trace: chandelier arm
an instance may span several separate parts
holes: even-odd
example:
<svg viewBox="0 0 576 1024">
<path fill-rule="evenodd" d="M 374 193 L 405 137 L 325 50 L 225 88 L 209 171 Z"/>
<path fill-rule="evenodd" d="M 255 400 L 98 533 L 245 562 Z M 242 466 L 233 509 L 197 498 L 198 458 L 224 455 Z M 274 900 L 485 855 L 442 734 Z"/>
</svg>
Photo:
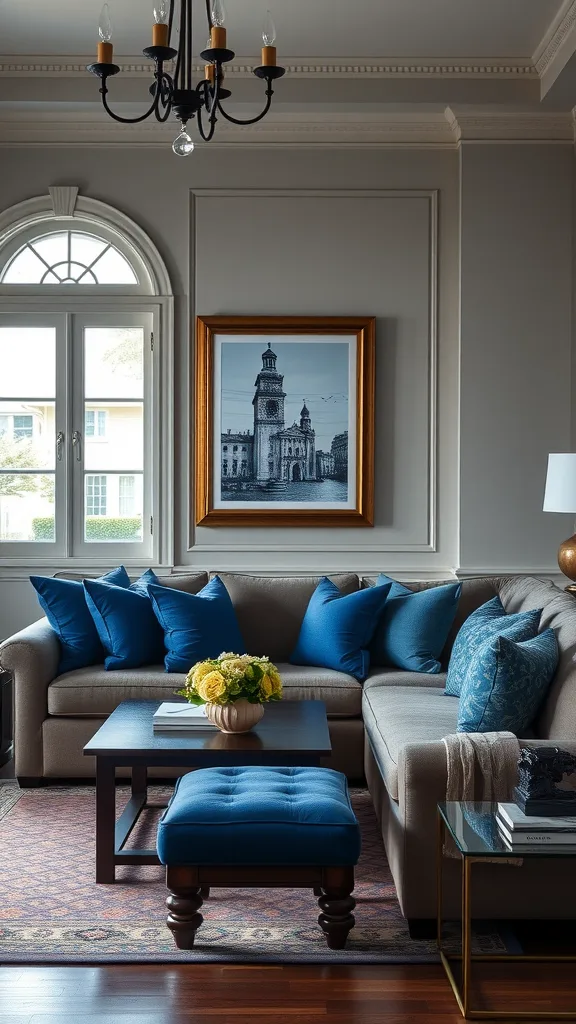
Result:
<svg viewBox="0 0 576 1024">
<path fill-rule="evenodd" d="M 156 107 L 155 114 L 157 120 L 162 124 L 167 121 L 172 111 L 173 83 L 172 79 L 168 74 L 164 73 L 160 85 L 160 92 L 159 101 Z M 166 82 L 167 98 L 165 102 L 162 95 L 162 83 Z"/>
<path fill-rule="evenodd" d="M 129 124 L 134 124 L 139 123 L 145 120 L 155 113 L 157 108 L 159 99 L 160 87 L 158 80 L 157 75 L 157 84 L 153 102 L 147 111 L 141 116 L 133 118 L 128 118 L 115 114 L 109 105 L 106 97 L 108 90 L 104 80 L 100 92 L 102 96 L 102 103 L 106 112 L 111 118 L 120 123 Z"/>
<path fill-rule="evenodd" d="M 212 138 L 215 131 L 217 118 L 216 113 L 218 102 L 219 84 L 217 77 L 214 95 L 210 107 L 208 105 L 209 84 L 207 80 L 203 80 L 197 84 L 196 92 L 203 98 L 204 106 L 209 115 L 210 128 L 205 132 L 202 114 L 202 107 L 199 108 L 197 114 L 197 121 L 199 133 L 204 142 L 209 142 Z"/>
<path fill-rule="evenodd" d="M 173 24 L 174 14 L 175 0 L 170 0 L 170 6 L 168 24 L 168 45 L 170 45 Z"/>
<path fill-rule="evenodd" d="M 209 33 L 213 26 L 211 11 L 211 5 L 210 0 L 206 0 L 206 11 Z"/>
<path fill-rule="evenodd" d="M 218 109 L 219 111 L 225 119 L 234 124 L 242 126 L 247 126 L 257 123 L 265 117 L 269 111 L 272 103 L 273 90 L 269 87 L 266 92 L 267 100 L 264 108 L 260 114 L 253 118 L 245 120 L 238 119 L 226 113 L 220 101 L 218 101 Z"/>
</svg>

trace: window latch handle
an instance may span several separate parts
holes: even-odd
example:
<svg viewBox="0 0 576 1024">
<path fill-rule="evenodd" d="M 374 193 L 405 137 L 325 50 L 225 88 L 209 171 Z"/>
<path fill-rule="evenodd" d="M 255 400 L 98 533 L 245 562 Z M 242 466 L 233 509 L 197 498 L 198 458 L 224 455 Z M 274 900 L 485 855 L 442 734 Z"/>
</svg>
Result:
<svg viewBox="0 0 576 1024">
<path fill-rule="evenodd" d="M 63 431 L 58 431 L 56 439 L 56 451 L 57 461 L 62 461 L 63 455 L 63 447 L 65 436 Z"/>
<path fill-rule="evenodd" d="M 80 462 L 82 457 L 81 448 L 81 441 L 82 439 L 81 434 L 78 430 L 74 430 L 72 437 L 72 443 L 76 453 L 76 461 Z"/>
</svg>

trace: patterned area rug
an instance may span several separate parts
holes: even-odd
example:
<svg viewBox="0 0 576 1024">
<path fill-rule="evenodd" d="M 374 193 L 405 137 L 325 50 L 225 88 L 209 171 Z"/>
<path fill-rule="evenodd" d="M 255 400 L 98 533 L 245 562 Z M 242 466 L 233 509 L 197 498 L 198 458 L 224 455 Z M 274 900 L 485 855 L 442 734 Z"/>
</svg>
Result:
<svg viewBox="0 0 576 1024">
<path fill-rule="evenodd" d="M 0 785 L 0 963 L 76 962 L 244 962 L 413 963 L 436 962 L 438 958 L 434 943 L 412 941 L 399 907 L 369 794 L 362 790 L 352 791 L 354 808 L 362 827 L 363 849 L 356 876 L 356 924 L 345 951 L 329 951 L 317 923 L 318 909 L 313 893 L 303 890 L 214 890 L 202 909 L 205 921 L 197 935 L 194 951 L 178 952 L 165 923 L 165 888 L 163 867 L 126 865 L 117 869 L 117 881 L 113 886 L 94 883 L 94 835 L 95 795 L 93 787 L 46 788 L 20 791 L 15 784 Z M 132 835 L 130 846 L 153 846 L 158 812 L 146 811 Z M 486 951 L 506 950 L 500 935 L 487 933 L 478 940 Z M 171 791 L 165 787 L 150 787 L 150 800 L 165 800 Z M 118 790 L 119 807 L 125 802 L 128 790 Z"/>
</svg>

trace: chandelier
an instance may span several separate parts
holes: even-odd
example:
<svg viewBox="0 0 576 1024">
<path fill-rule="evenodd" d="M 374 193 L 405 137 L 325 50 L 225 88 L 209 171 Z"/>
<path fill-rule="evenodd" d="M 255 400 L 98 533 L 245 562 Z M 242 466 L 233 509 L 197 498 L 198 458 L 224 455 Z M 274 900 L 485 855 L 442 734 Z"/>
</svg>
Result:
<svg viewBox="0 0 576 1024">
<path fill-rule="evenodd" d="M 194 85 L 193 76 L 192 0 L 180 0 L 178 42 L 176 50 L 171 45 L 176 0 L 156 0 L 152 30 L 152 46 L 143 49 L 143 55 L 155 63 L 154 82 L 150 87 L 152 102 L 146 112 L 134 118 L 124 117 L 113 112 L 108 103 L 108 78 L 120 72 L 120 67 L 113 62 L 112 27 L 108 3 L 104 4 L 100 18 L 97 61 L 86 68 L 101 80 L 100 92 L 104 109 L 115 121 L 126 124 L 137 124 L 153 116 L 163 124 L 173 112 L 180 122 L 181 130 L 172 147 L 176 155 L 187 156 L 194 150 L 194 144 L 187 130 L 188 122 L 195 118 L 200 136 L 206 143 L 214 137 L 218 116 L 235 125 L 252 125 L 263 119 L 271 107 L 274 81 L 285 74 L 285 69 L 276 65 L 275 28 L 269 11 L 266 15 L 263 32 L 262 64 L 252 70 L 254 75 L 266 83 L 264 108 L 257 116 L 244 120 L 231 116 L 221 104 L 231 96 L 231 91 L 223 87 L 224 65 L 234 59 L 235 53 L 227 47 L 224 6 L 222 0 L 205 0 L 209 35 L 206 47 L 199 55 L 205 64 L 205 77 Z M 166 65 L 173 61 L 173 74 L 166 71 Z"/>
</svg>

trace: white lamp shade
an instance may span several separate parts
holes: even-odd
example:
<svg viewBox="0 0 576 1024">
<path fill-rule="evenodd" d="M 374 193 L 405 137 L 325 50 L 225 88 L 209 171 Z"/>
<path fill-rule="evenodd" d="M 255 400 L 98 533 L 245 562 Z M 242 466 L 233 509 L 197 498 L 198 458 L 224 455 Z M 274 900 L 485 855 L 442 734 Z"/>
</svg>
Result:
<svg viewBox="0 0 576 1024">
<path fill-rule="evenodd" d="M 550 512 L 576 513 L 576 453 L 549 454 L 543 510 Z"/>
</svg>

